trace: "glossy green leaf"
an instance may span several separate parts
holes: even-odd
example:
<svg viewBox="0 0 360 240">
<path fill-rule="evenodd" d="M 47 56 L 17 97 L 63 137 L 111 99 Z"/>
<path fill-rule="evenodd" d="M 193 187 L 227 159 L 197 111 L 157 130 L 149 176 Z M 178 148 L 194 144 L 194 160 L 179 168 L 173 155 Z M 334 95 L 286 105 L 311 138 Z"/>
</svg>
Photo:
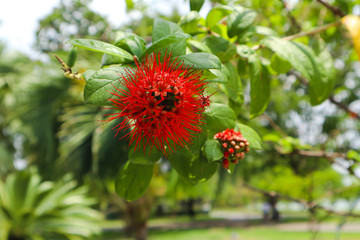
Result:
<svg viewBox="0 0 360 240">
<path fill-rule="evenodd" d="M 128 161 L 120 170 L 117 177 L 115 181 L 115 187 L 116 193 L 127 201 L 133 201 L 141 197 L 147 190 L 152 178 L 153 172 L 153 165 L 134 164 Z"/>
<path fill-rule="evenodd" d="M 183 180 L 191 184 L 194 184 L 208 180 L 216 171 L 218 164 L 215 162 L 210 162 L 206 159 L 200 155 L 193 155 L 191 151 L 185 148 L 181 149 L 172 154 L 168 157 L 172 166 Z"/>
<path fill-rule="evenodd" d="M 227 40 L 221 37 L 212 36 L 205 39 L 206 45 L 210 48 L 212 53 L 219 57 L 222 62 L 226 62 L 230 60 L 235 54 L 235 52 L 236 48 L 234 44 Z"/>
<path fill-rule="evenodd" d="M 360 153 L 354 150 L 351 150 L 347 152 L 346 156 L 349 160 L 350 159 L 360 162 Z"/>
<path fill-rule="evenodd" d="M 327 57 L 331 59 L 329 54 L 324 55 L 317 57 L 312 49 L 300 43 L 287 41 L 279 38 L 273 37 L 267 37 L 260 42 L 273 51 L 280 57 L 286 60 L 297 70 L 301 73 L 303 77 L 309 80 L 309 85 L 310 103 L 313 105 L 317 105 L 321 103 L 328 98 L 334 86 L 334 82 L 335 80 L 333 74 L 329 74 L 329 69 L 333 69 L 333 66 L 328 66 L 332 64 L 327 61 L 324 65 L 322 61 Z"/>
<path fill-rule="evenodd" d="M 200 10 L 203 5 L 205 0 L 190 0 L 190 10 L 193 11 L 200 11 Z"/>
<path fill-rule="evenodd" d="M 101 52 L 116 56 L 122 58 L 129 60 L 133 60 L 133 56 L 131 54 L 124 50 L 111 44 L 97 40 L 87 39 L 73 39 L 68 42 L 74 46 L 97 52 Z"/>
<path fill-rule="evenodd" d="M 213 103 L 207 108 L 205 112 L 206 116 L 206 121 L 208 128 L 211 132 L 211 134 L 215 134 L 216 133 L 224 130 L 228 128 L 233 128 L 235 127 L 235 123 L 236 117 L 234 112 L 231 108 L 226 105 L 217 103 Z"/>
<path fill-rule="evenodd" d="M 241 12 L 235 11 L 233 12 L 228 16 L 226 21 L 228 25 L 228 36 L 232 38 L 233 37 L 238 36 L 248 29 L 252 24 L 257 16 L 256 12 L 248 10 L 246 10 Z"/>
<path fill-rule="evenodd" d="M 169 54 L 171 51 L 172 56 L 178 56 L 180 53 L 185 54 L 185 51 L 186 43 L 185 40 L 190 37 L 190 35 L 182 33 L 183 34 L 172 34 L 160 39 L 155 42 L 145 50 L 142 54 L 140 58 L 143 58 L 148 55 L 161 49 L 162 49 L 166 48 Z M 174 52 L 174 49 L 176 49 L 176 46 L 185 48 L 184 49 L 184 51 L 180 51 L 176 50 Z M 178 46 L 180 45 L 184 45 L 185 46 Z M 182 44 L 183 41 L 185 44 Z"/>
<path fill-rule="evenodd" d="M 194 69 L 220 69 L 221 65 L 219 58 L 212 54 L 208 53 L 190 53 L 190 54 L 178 56 L 177 58 L 179 61 L 183 61 L 184 65 L 190 67 Z"/>
<path fill-rule="evenodd" d="M 240 131 L 244 137 L 248 140 L 250 149 L 258 150 L 262 149 L 262 142 L 261 138 L 255 130 L 248 126 L 237 122 L 235 130 Z"/>
<path fill-rule="evenodd" d="M 84 93 L 84 98 L 86 103 L 89 104 L 102 106 L 105 105 L 112 105 L 108 100 L 115 97 L 111 92 L 116 92 L 116 88 L 121 88 L 125 87 L 121 83 L 121 75 L 125 74 L 125 68 L 119 67 L 112 67 L 110 68 L 100 69 L 93 73 L 87 81 L 85 86 Z"/>
<path fill-rule="evenodd" d="M 154 20 L 152 35 L 152 37 L 153 45 L 157 45 L 156 50 L 158 46 L 162 46 L 164 49 L 166 46 L 166 51 L 171 52 L 172 56 L 184 55 L 186 52 L 186 39 L 190 37 L 188 34 L 185 34 L 180 26 L 172 22 L 162 19 L 158 18 Z M 177 36 L 176 40 L 172 43 L 165 40 L 163 40 L 167 38 L 171 35 Z M 154 49 L 150 52 L 155 51 Z M 162 42 L 158 42 L 161 41 L 162 39 Z"/>
<path fill-rule="evenodd" d="M 271 59 L 271 68 L 278 73 L 287 73 L 292 67 L 292 66 L 288 61 L 283 59 L 276 54 L 274 54 Z"/>
<path fill-rule="evenodd" d="M 190 34 L 195 33 L 196 33 L 200 30 L 199 29 L 198 23 L 201 18 L 198 12 L 194 11 L 191 11 L 191 12 L 184 16 L 180 19 L 179 24 L 183 30 L 185 32 Z"/>
<path fill-rule="evenodd" d="M 204 43 L 197 40 L 188 40 L 187 43 L 193 47 L 194 47 L 202 51 L 203 52 L 211 53 L 211 49 Z"/>
<path fill-rule="evenodd" d="M 266 67 L 262 65 L 259 56 L 256 54 L 252 54 L 248 59 L 250 74 L 250 85 L 251 83 L 250 96 L 251 100 L 250 105 L 250 117 L 252 118 L 258 116 L 264 112 L 270 100 L 270 76 Z"/>
<path fill-rule="evenodd" d="M 131 147 L 129 151 L 129 160 L 131 163 L 138 164 L 142 164 L 151 165 L 159 161 L 162 156 L 162 153 L 155 147 L 147 145 L 144 152 L 143 146 L 144 145 L 140 142 L 138 146 L 136 146 L 136 151 L 135 149 L 135 144 L 133 144 L 134 146 Z"/>
<path fill-rule="evenodd" d="M 218 140 L 210 139 L 211 140 L 207 140 L 204 145 L 203 148 L 204 155 L 208 161 L 216 161 L 220 160 L 223 156 L 223 152 L 219 142 Z"/>
<path fill-rule="evenodd" d="M 223 84 L 222 86 L 224 86 L 224 91 L 229 98 L 235 103 L 240 106 L 243 104 L 244 99 L 242 85 L 241 80 L 237 71 L 237 70 L 232 63 L 226 63 L 222 69 L 223 72 L 228 75 L 228 82 Z"/>
<path fill-rule="evenodd" d="M 217 24 L 218 24 L 218 22 L 228 15 L 233 11 L 233 8 L 226 6 L 222 5 L 218 5 L 220 6 L 213 7 L 209 12 L 206 18 L 206 26 L 209 28 L 211 28 Z"/>
<path fill-rule="evenodd" d="M 70 50 L 70 52 L 68 56 L 67 65 L 72 68 L 74 66 L 77 56 L 77 49 L 78 48 L 74 47 Z"/>
<path fill-rule="evenodd" d="M 207 126 L 208 125 L 204 124 L 201 127 L 202 131 L 199 133 L 195 134 L 190 144 L 187 145 L 189 150 L 194 154 L 199 154 L 199 151 L 200 153 L 202 147 L 207 139 Z"/>
<path fill-rule="evenodd" d="M 117 40 L 114 44 L 115 45 L 121 48 L 126 50 L 139 58 L 146 49 L 146 41 L 142 38 L 134 34 L 126 34 L 125 37 L 122 38 Z"/>
</svg>

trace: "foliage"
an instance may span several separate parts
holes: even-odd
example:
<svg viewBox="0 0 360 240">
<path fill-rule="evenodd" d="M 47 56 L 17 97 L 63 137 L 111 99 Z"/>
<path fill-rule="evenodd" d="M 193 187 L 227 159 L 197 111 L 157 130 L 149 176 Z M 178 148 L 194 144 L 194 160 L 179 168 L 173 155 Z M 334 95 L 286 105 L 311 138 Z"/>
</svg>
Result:
<svg viewBox="0 0 360 240">
<path fill-rule="evenodd" d="M 1 239 L 44 239 L 55 238 L 62 236 L 68 239 L 80 239 L 89 237 L 99 232 L 97 221 L 101 218 L 99 213 L 89 207 L 94 204 L 94 200 L 85 196 L 87 190 L 86 186 L 76 187 L 76 182 L 72 180 L 69 175 L 65 176 L 62 180 L 57 182 L 43 181 L 34 168 L 25 171 L 20 171 L 9 175 L 6 180 L 0 182 L 0 221 Z"/>
<path fill-rule="evenodd" d="M 110 89 L 121 88 L 130 68 L 134 68 L 138 62 L 142 63 L 146 57 L 151 54 L 171 52 L 172 56 L 186 66 L 201 70 L 208 83 L 208 89 L 214 90 L 213 103 L 204 111 L 204 119 L 206 123 L 203 128 L 203 132 L 194 137 L 193 143 L 178 149 L 166 157 L 182 179 L 193 184 L 208 180 L 215 172 L 217 167 L 214 161 L 220 159 L 219 152 L 210 150 L 210 141 L 217 132 L 236 127 L 247 136 L 252 150 L 261 149 L 261 138 L 249 125 L 256 123 L 255 118 L 263 114 L 267 107 L 279 102 L 279 97 L 306 100 L 313 106 L 321 104 L 330 98 L 336 85 L 336 72 L 333 59 L 325 42 L 330 37 L 325 33 L 313 40 L 309 35 L 316 34 L 340 24 L 332 24 L 317 28 L 307 33 L 280 38 L 285 30 L 278 27 L 284 19 L 266 18 L 267 12 L 259 5 L 260 1 L 239 1 L 243 4 L 217 4 L 212 7 L 206 17 L 202 18 L 198 12 L 202 8 L 203 1 L 191 1 L 190 6 L 192 11 L 183 17 L 176 23 L 159 18 L 154 20 L 152 31 L 152 43 L 147 43 L 146 39 L 134 34 L 124 33 L 112 44 L 95 40 L 83 39 L 74 39 L 70 41 L 76 47 L 104 53 L 102 60 L 102 69 L 88 71 L 84 76 L 86 81 L 84 97 L 88 104 L 101 105 L 109 105 L 114 97 Z M 135 163 L 130 155 L 130 161 L 120 171 L 116 183 L 119 194 L 129 200 L 133 200 L 141 196 L 145 190 L 133 192 L 129 184 L 135 179 L 126 177 L 136 170 Z M 298 74 L 296 75 L 306 86 L 307 96 L 298 96 L 289 93 L 271 96 L 272 92 L 279 92 L 282 82 L 277 79 L 284 73 L 292 73 L 295 69 Z M 281 147 L 277 149 L 282 154 L 289 154 L 300 149 L 309 149 L 310 147 L 299 143 L 297 139 L 290 136 L 285 138 L 277 136 L 269 139 Z M 315 169 L 326 169 L 330 165 L 300 167 L 299 158 L 287 158 L 288 164 L 296 174 L 305 176 Z M 144 149 L 143 158 L 138 150 L 136 154 L 136 164 L 153 164 L 158 160 L 148 156 Z M 148 184 L 151 178 L 150 169 L 149 174 L 137 175 L 136 180 Z M 273 111 L 279 119 L 284 119 L 280 109 L 269 108 L 269 112 Z M 274 29 L 268 28 L 270 24 L 275 24 Z M 151 167 L 139 165 L 139 169 Z M 273 154 L 273 148 L 267 154 Z M 164 141 L 165 145 L 172 145 Z"/>
</svg>

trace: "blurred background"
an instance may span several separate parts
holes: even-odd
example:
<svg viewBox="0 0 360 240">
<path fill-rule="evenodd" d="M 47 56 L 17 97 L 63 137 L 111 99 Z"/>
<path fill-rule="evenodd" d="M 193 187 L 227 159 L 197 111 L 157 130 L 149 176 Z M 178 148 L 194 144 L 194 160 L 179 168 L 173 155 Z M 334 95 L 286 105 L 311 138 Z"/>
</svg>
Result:
<svg viewBox="0 0 360 240">
<path fill-rule="evenodd" d="M 328 29 L 323 37 L 335 61 L 337 81 L 333 97 L 317 107 L 311 107 L 307 100 L 306 89 L 294 75 L 285 73 L 272 80 L 272 98 L 265 114 L 246 123 L 258 131 L 264 140 L 263 150 L 250 152 L 230 176 L 221 166 L 212 180 L 193 186 L 182 181 L 164 158 L 160 161 L 150 187 L 144 197 L 129 204 L 116 195 L 113 182 L 118 170 L 127 159 L 128 144 L 125 139 L 117 140 L 112 131 L 113 123 L 105 124 L 101 121 L 109 110 L 84 104 L 83 97 L 84 82 L 65 78 L 54 55 L 66 59 L 71 48 L 65 41 L 76 38 L 90 38 L 112 43 L 125 31 L 140 35 L 150 43 L 153 18 L 160 17 L 176 22 L 190 12 L 189 1 L 121 0 L 38 0 L 32 1 L 14 0 L 0 2 L 0 239 L 133 239 L 360 239 L 360 219 L 353 216 L 360 212 L 360 170 L 355 163 L 360 160 L 360 120 L 360 63 L 345 29 L 341 27 Z M 258 12 L 257 24 L 271 28 L 281 36 L 286 36 L 336 20 L 334 15 L 316 1 L 278 0 L 235 1 Z M 101 54 L 79 49 L 75 70 L 80 72 L 101 67 Z M 348 14 L 360 15 L 360 2 L 356 0 L 331 1 Z M 307 149 L 319 148 L 321 153 L 347 153 L 351 155 L 330 155 L 306 156 L 292 153 L 298 148 Z M 219 2 L 227 5 L 227 1 L 205 1 L 200 13 L 203 18 Z M 245 101 L 249 102 L 249 82 L 243 79 Z M 321 209 L 307 203 L 321 204 Z M 333 101 L 344 104 L 345 110 Z"/>
</svg>

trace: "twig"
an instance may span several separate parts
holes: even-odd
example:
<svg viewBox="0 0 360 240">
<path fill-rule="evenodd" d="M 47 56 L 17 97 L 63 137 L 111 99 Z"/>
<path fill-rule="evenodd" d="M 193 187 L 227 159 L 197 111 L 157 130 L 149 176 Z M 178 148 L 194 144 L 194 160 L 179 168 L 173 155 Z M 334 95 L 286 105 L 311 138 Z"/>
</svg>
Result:
<svg viewBox="0 0 360 240">
<path fill-rule="evenodd" d="M 314 202 L 309 202 L 303 199 L 299 199 L 289 196 L 273 191 L 268 191 L 258 188 L 257 188 L 246 183 L 244 183 L 243 186 L 253 191 L 266 195 L 281 198 L 290 201 L 298 203 L 304 206 L 309 209 L 319 209 L 324 211 L 330 214 L 332 214 L 340 216 L 345 216 L 360 217 L 360 214 L 355 214 L 351 212 L 335 211 L 334 209 L 320 205 Z"/>
<path fill-rule="evenodd" d="M 353 118 L 360 120 L 360 115 L 351 110 L 346 104 L 336 101 L 333 95 L 330 95 L 328 99 L 329 99 L 330 102 L 334 104 L 338 107 L 346 112 Z M 293 75 L 298 78 L 301 82 L 302 84 L 307 85 L 309 84 L 309 81 L 305 78 L 299 73 L 295 71 L 290 70 L 288 73 L 289 75 Z"/>
<path fill-rule="evenodd" d="M 300 30 L 302 29 L 300 25 L 296 20 L 294 16 L 292 15 L 285 2 L 283 1 L 285 0 L 280 0 L 282 3 L 287 13 L 287 17 L 290 19 L 291 25 L 295 27 L 296 29 L 294 30 L 298 31 L 302 31 Z"/>
<path fill-rule="evenodd" d="M 344 17 L 346 14 L 340 9 L 329 4 L 330 3 L 325 2 L 322 0 L 318 0 L 316 1 L 323 5 L 331 11 L 334 12 L 332 13 L 340 17 Z"/>
<path fill-rule="evenodd" d="M 62 68 L 61 68 L 64 72 L 64 76 L 70 79 L 75 80 L 82 80 L 82 77 L 80 73 L 78 72 L 73 73 L 72 69 L 65 63 L 62 59 L 55 55 L 55 57 L 62 66 Z"/>
<path fill-rule="evenodd" d="M 340 20 L 335 22 L 321 26 L 309 31 L 297 33 L 298 34 L 291 35 L 283 38 L 283 40 L 288 40 L 288 41 L 305 36 L 313 35 L 321 32 L 328 29 L 329 28 L 341 25 L 342 24 Z"/>
</svg>

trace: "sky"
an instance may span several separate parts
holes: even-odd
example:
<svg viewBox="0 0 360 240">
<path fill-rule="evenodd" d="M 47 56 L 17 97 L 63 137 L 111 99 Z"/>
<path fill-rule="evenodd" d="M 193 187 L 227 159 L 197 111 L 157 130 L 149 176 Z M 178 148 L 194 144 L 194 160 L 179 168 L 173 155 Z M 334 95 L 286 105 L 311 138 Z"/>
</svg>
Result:
<svg viewBox="0 0 360 240">
<path fill-rule="evenodd" d="M 16 50 L 24 52 L 28 54 L 33 54 L 32 46 L 35 40 L 35 32 L 38 26 L 38 21 L 51 13 L 53 8 L 59 4 L 61 0 L 13 0 L 9 1 L 5 0 L 0 0 L 0 40 L 5 42 L 8 49 Z M 106 17 L 114 26 L 118 26 L 126 21 L 125 6 L 125 0 L 93 0 L 90 6 L 90 8 Z M 181 11 L 183 13 L 188 11 L 188 2 L 185 6 L 185 1 L 173 0 L 168 1 L 160 0 L 144 0 L 152 7 L 163 13 L 169 12 L 171 7 L 176 4 Z M 172 1 L 172 5 L 168 3 Z"/>
</svg>

